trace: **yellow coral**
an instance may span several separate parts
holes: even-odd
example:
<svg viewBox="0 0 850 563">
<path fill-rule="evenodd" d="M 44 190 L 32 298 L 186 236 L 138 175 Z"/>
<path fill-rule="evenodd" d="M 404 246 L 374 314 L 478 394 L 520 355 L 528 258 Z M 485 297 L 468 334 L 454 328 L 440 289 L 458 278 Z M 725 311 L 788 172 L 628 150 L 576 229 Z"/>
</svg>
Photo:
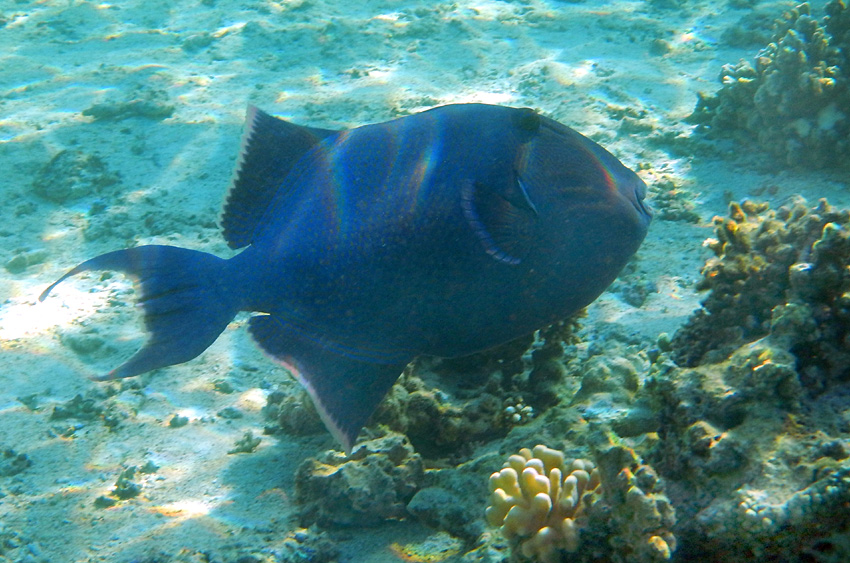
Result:
<svg viewBox="0 0 850 563">
<path fill-rule="evenodd" d="M 582 499 L 585 493 L 595 489 L 599 483 L 598 472 L 590 461 L 578 459 L 566 465 L 562 452 L 538 444 L 531 450 L 524 448 L 516 455 L 510 456 L 501 471 L 492 474 L 489 481 L 491 490 L 490 505 L 486 510 L 486 519 L 490 525 L 501 528 L 502 533 L 525 558 L 546 563 L 557 560 L 559 550 L 572 552 L 578 549 L 578 526 L 576 521 L 582 514 Z"/>
</svg>

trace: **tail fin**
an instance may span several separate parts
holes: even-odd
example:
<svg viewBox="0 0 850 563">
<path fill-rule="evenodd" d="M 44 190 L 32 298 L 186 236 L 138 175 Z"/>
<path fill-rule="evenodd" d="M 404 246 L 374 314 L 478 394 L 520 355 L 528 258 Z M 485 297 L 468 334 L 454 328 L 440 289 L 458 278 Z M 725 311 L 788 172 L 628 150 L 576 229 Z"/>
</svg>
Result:
<svg viewBox="0 0 850 563">
<path fill-rule="evenodd" d="M 38 299 L 42 302 L 54 287 L 70 276 L 89 270 L 116 270 L 132 276 L 139 294 L 139 302 L 144 312 L 144 321 L 150 336 L 145 345 L 125 363 L 96 380 L 107 380 L 130 377 L 158 368 L 185 362 L 198 356 L 211 345 L 234 317 L 239 308 L 233 289 L 228 287 L 228 271 L 225 266 L 226 261 L 210 254 L 177 247 L 151 245 L 107 253 L 86 261 L 69 271 L 45 290 Z"/>
</svg>

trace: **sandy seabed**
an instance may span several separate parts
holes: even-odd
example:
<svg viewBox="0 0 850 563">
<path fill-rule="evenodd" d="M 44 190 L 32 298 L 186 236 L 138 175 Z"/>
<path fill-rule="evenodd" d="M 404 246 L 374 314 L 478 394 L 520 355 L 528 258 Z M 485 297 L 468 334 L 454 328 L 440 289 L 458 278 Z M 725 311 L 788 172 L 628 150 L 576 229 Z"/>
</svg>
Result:
<svg viewBox="0 0 850 563">
<path fill-rule="evenodd" d="M 33 464 L 18 474 L 0 477 L 0 533 L 15 545 L 0 548 L 0 561 L 131 561 L 187 550 L 237 554 L 240 546 L 263 546 L 298 526 L 293 489 L 294 470 L 304 458 L 334 446 L 329 435 L 293 439 L 265 436 L 254 454 L 227 454 L 247 431 L 262 437 L 264 399 L 271 388 L 291 389 L 297 384 L 258 352 L 238 318 L 200 359 L 139 377 L 133 385 L 115 389 L 118 422 L 114 429 L 96 419 L 51 419 L 54 407 L 103 385 L 87 379 L 115 366 L 141 344 L 143 335 L 129 285 L 122 278 L 93 274 L 66 282 L 45 302 L 37 303 L 39 292 L 71 266 L 98 253 L 139 244 L 172 244 L 229 256 L 216 224 L 238 149 L 245 109 L 250 103 L 299 123 L 337 129 L 384 120 L 442 104 L 473 101 L 533 107 L 595 139 L 651 183 L 666 177 L 692 194 L 699 223 L 656 220 L 638 256 L 639 275 L 656 289 L 639 309 L 608 292 L 590 307 L 586 327 L 616 326 L 649 341 L 662 332 L 672 333 L 699 303 L 693 287 L 708 252 L 701 242 L 712 234 L 711 216 L 725 214 L 728 202 L 756 194 L 776 206 L 796 194 L 846 207 L 850 190 L 829 173 L 775 170 L 763 154 L 692 155 L 686 150 L 691 128 L 681 120 L 693 111 L 698 91 L 715 91 L 721 64 L 753 57 L 759 46 L 729 48 L 720 43 L 721 34 L 750 11 L 697 2 L 424 1 L 122 1 L 0 1 L 0 264 L 0 392 L 0 448 L 24 454 Z M 389 545 L 423 538 L 431 532 L 411 521 L 339 537 L 342 561 L 399 561 Z M 151 462 L 159 469 L 136 477 L 143 493 L 109 508 L 97 508 L 95 499 L 110 492 L 122 469 Z M 51 194 L 50 161 L 63 150 L 73 155 L 66 165 L 83 174 L 81 193 Z M 766 2 L 757 6 L 778 16 L 790 2 Z M 180 429 L 168 425 L 175 413 L 189 419 Z M 638 116 L 639 128 L 623 126 L 623 115 Z M 232 394 L 215 390 L 218 379 L 232 383 Z M 237 410 L 238 419 L 219 415 L 228 406 Z"/>
</svg>

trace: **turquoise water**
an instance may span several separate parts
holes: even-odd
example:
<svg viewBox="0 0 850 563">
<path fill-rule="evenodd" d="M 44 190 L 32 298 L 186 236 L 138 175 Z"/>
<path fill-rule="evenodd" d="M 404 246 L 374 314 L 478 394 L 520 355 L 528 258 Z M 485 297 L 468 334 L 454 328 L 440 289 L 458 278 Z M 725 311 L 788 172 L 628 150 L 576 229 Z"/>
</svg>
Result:
<svg viewBox="0 0 850 563">
<path fill-rule="evenodd" d="M 847 444 L 841 393 L 806 405 L 830 420 L 798 423 L 799 410 L 764 417 L 774 422 L 738 428 L 737 448 L 752 459 L 725 481 L 704 469 L 672 469 L 654 445 L 666 435 L 662 421 L 634 422 L 658 407 L 643 390 L 654 373 L 649 356 L 663 334 L 673 335 L 699 305 L 700 268 L 712 254 L 702 241 L 715 235 L 711 217 L 726 215 L 729 202 L 752 196 L 778 207 L 797 195 L 848 207 L 847 175 L 838 168 L 793 169 L 752 145 L 707 141 L 685 119 L 696 107 L 699 92 L 716 92 L 722 65 L 752 58 L 770 40 L 769 26 L 791 3 L 616 2 L 500 1 L 423 2 L 231 1 L 30 2 L 0 1 L 0 148 L 2 209 L 0 239 L 0 451 L 0 561 L 500 561 L 507 557 L 507 543 L 484 525 L 488 478 L 512 452 L 544 442 L 572 457 L 592 457 L 590 426 L 631 424 L 618 439 L 655 465 L 682 520 L 712 512 L 687 489 L 706 472 L 718 506 L 778 506 L 817 481 L 824 465 L 843 472 L 846 458 L 818 454 L 825 443 Z M 330 521 L 304 533 L 304 503 L 296 499 L 296 471 L 302 461 L 339 446 L 322 428 L 290 373 L 261 354 L 246 332 L 247 315 L 239 316 L 199 359 L 117 383 L 96 383 L 90 380 L 121 363 L 144 342 L 144 329 L 129 279 L 97 273 L 67 281 L 42 303 L 37 298 L 47 285 L 75 264 L 103 252 L 145 244 L 172 244 L 230 257 L 217 223 L 237 157 L 246 109 L 251 104 L 299 124 L 339 129 L 396 118 L 439 105 L 468 101 L 533 108 L 601 143 L 648 184 L 656 218 L 638 257 L 606 294 L 590 307 L 575 340 L 568 342 L 555 361 L 566 374 L 554 387 L 555 403 L 542 399 L 529 417 L 522 391 L 545 339 L 510 354 L 516 366 L 483 357 L 457 367 L 419 363 L 380 413 L 382 423 L 409 434 L 426 471 L 409 492 L 434 487 L 451 491 L 462 525 L 410 509 L 409 495 L 375 519 L 380 502 L 343 527 Z M 462 418 L 463 410 L 487 411 L 475 398 L 487 394 L 508 414 L 491 432 Z M 707 557 L 693 527 L 675 527 L 681 561 Z M 430 419 L 414 417 L 407 397 L 417 392 L 446 407 L 433 413 L 435 441 L 429 441 Z M 137 468 L 127 498 L 116 496 L 116 483 L 127 467 Z M 377 499 L 387 491 L 364 476 L 355 478 L 366 498 Z M 722 396 L 729 382 L 713 371 L 704 386 Z M 817 537 L 846 533 L 846 522 L 815 531 Z M 470 424 L 449 441 L 446 419 Z M 838 106 L 822 120 L 826 127 L 842 123 Z M 242 441 L 248 431 L 261 440 L 253 450 Z M 756 441 L 759 431 L 787 449 Z M 813 2 L 812 14 L 820 19 L 825 2 Z"/>
</svg>

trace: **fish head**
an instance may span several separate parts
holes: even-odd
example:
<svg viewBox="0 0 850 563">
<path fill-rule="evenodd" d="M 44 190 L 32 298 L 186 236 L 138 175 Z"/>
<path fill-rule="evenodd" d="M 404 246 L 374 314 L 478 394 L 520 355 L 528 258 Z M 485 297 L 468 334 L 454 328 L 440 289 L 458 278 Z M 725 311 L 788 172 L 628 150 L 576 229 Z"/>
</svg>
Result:
<svg viewBox="0 0 850 563">
<path fill-rule="evenodd" d="M 612 263 L 621 262 L 617 270 L 636 251 L 646 234 L 653 214 L 645 202 L 647 187 L 641 178 L 601 146 L 568 127 L 529 110 L 520 110 L 517 128 L 528 132 L 518 151 L 516 166 L 517 181 L 537 210 L 539 227 L 536 235 L 544 240 L 542 246 L 550 251 L 568 246 L 574 254 L 577 248 L 583 248 L 585 253 L 604 253 Z"/>
</svg>

